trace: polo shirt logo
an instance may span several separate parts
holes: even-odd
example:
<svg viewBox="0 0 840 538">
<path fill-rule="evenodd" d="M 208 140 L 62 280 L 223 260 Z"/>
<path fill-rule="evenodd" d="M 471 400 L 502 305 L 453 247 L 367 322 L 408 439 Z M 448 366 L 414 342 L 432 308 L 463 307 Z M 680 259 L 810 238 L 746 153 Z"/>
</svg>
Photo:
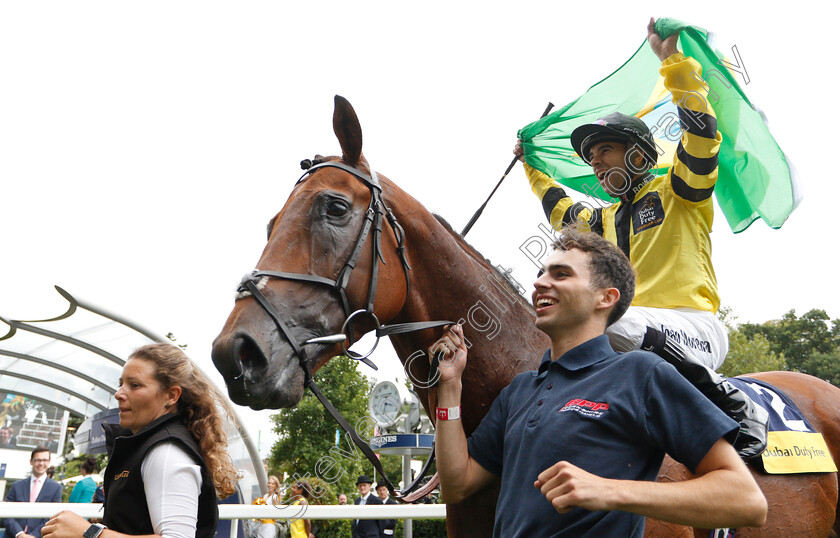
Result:
<svg viewBox="0 0 840 538">
<path fill-rule="evenodd" d="M 574 411 L 589 417 L 598 418 L 602 417 L 609 410 L 609 404 L 605 402 L 594 402 L 584 399 L 575 398 L 571 400 L 561 408 L 558 412 L 563 413 L 563 412 Z"/>
</svg>

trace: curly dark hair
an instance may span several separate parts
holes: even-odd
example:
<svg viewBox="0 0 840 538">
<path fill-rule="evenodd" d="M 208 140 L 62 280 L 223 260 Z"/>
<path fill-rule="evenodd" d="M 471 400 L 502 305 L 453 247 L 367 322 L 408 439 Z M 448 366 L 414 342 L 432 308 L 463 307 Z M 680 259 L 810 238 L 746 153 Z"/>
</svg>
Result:
<svg viewBox="0 0 840 538">
<path fill-rule="evenodd" d="M 299 480 L 294 483 L 295 487 L 299 489 L 303 498 L 308 500 L 310 498 L 312 486 L 305 480 Z"/>
<path fill-rule="evenodd" d="M 590 287 L 594 289 L 609 288 L 616 288 L 620 294 L 619 299 L 607 318 L 607 327 L 622 317 L 631 304 L 635 294 L 636 275 L 628 258 L 621 250 L 604 238 L 594 233 L 582 232 L 574 226 L 565 226 L 560 232 L 554 243 L 554 249 L 567 250 L 576 249 L 589 254 Z"/>
</svg>

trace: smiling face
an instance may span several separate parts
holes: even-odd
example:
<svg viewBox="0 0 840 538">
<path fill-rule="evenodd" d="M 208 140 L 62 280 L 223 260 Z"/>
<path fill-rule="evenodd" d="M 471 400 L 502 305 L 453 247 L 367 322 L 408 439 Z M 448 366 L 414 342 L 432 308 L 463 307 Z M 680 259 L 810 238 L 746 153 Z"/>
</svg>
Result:
<svg viewBox="0 0 840 538">
<path fill-rule="evenodd" d="M 32 466 L 32 474 L 36 477 L 40 477 L 45 475 L 50 462 L 50 451 L 40 451 L 32 455 L 30 462 Z"/>
<path fill-rule="evenodd" d="M 532 295 L 532 301 L 536 311 L 536 326 L 551 337 L 560 334 L 571 334 L 578 327 L 591 322 L 602 297 L 601 290 L 593 289 L 590 283 L 589 254 L 577 249 L 567 250 L 556 249 L 548 258 L 534 285 L 535 289 Z"/>
<path fill-rule="evenodd" d="M 627 150 L 626 144 L 613 141 L 595 143 L 589 149 L 589 162 L 600 184 L 605 191 L 612 196 L 617 197 L 629 190 L 631 176 L 628 171 L 625 161 Z"/>
<path fill-rule="evenodd" d="M 268 479 L 267 484 L 268 494 L 271 495 L 275 494 L 276 491 L 279 487 L 279 483 L 278 479 L 272 476 Z"/>
<path fill-rule="evenodd" d="M 171 387 L 165 390 L 155 378 L 155 365 L 151 362 L 143 359 L 131 358 L 126 363 L 119 381 L 120 386 L 115 395 L 119 408 L 120 425 L 136 433 L 151 422 L 167 413 L 175 412 L 175 405 L 180 395 L 180 387 Z"/>
<path fill-rule="evenodd" d="M 358 484 L 357 483 L 357 487 L 361 497 L 365 497 L 370 491 L 371 487 L 371 483 L 363 482 Z"/>
</svg>

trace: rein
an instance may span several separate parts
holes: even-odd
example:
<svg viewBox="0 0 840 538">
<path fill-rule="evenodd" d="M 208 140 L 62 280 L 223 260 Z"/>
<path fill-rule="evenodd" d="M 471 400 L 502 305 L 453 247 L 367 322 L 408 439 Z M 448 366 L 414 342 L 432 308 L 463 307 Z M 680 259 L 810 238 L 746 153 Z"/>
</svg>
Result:
<svg viewBox="0 0 840 538">
<path fill-rule="evenodd" d="M 328 400 L 314 382 L 310 366 L 303 352 L 303 346 L 341 343 L 345 354 L 368 365 L 377 370 L 375 364 L 368 359 L 377 346 L 378 338 L 448 325 L 451 321 L 416 322 L 388 325 L 381 325 L 373 310 L 378 276 L 378 262 L 386 263 L 381 251 L 381 238 L 383 217 L 391 225 L 397 244 L 397 250 L 406 279 L 406 296 L 410 289 L 409 265 L 405 253 L 405 232 L 390 209 L 386 206 L 381 196 L 381 188 L 375 170 L 369 175 L 356 168 L 337 161 L 326 161 L 312 165 L 310 161 L 304 161 L 300 164 L 306 171 L 296 183 L 299 183 L 319 169 L 329 167 L 337 168 L 349 173 L 364 183 L 370 189 L 371 197 L 362 226 L 351 253 L 335 280 L 311 274 L 274 271 L 254 270 L 243 277 L 237 290 L 243 298 L 248 291 L 266 312 L 292 347 L 305 376 L 304 386 L 311 391 L 384 479 L 390 494 L 403 503 L 414 502 L 435 486 L 436 480 L 429 481 L 432 486 L 408 495 L 415 490 L 430 468 L 435 456 L 434 447 L 422 471 L 406 489 L 398 493 L 388 478 L 380 461 L 367 443 Z M 275 308 L 260 289 L 261 283 L 272 278 L 304 282 L 328 287 L 337 292 L 346 316 L 340 333 L 314 338 L 301 342 L 295 338 Z M 365 309 L 352 311 L 346 293 L 346 288 L 367 239 L 371 235 L 373 240 L 371 272 Z M 351 323 L 354 317 L 367 315 L 375 324 L 376 343 L 367 353 L 361 354 L 348 350 L 344 343 L 347 339 L 351 344 L 356 340 Z M 429 379 L 431 388 L 440 358 L 436 353 L 430 369 Z"/>
</svg>

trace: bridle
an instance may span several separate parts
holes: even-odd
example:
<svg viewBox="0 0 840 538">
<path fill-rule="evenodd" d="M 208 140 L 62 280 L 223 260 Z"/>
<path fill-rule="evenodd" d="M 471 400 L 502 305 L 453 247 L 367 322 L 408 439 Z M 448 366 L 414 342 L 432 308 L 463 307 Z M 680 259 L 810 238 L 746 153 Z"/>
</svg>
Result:
<svg viewBox="0 0 840 538">
<path fill-rule="evenodd" d="M 376 369 L 375 364 L 368 359 L 382 337 L 448 325 L 451 321 L 437 321 L 382 325 L 374 313 L 374 306 L 378 275 L 378 262 L 386 263 L 381 250 L 381 239 L 383 219 L 387 219 L 393 231 L 397 245 L 397 251 L 406 279 L 406 297 L 410 289 L 409 267 L 405 250 L 405 232 L 390 209 L 385 204 L 382 198 L 382 189 L 375 171 L 371 168 L 370 176 L 357 168 L 338 161 L 325 161 L 315 164 L 306 159 L 300 163 L 305 172 L 297 182 L 298 184 L 321 168 L 337 168 L 350 174 L 364 183 L 370 191 L 370 201 L 363 220 L 362 227 L 351 252 L 335 280 L 313 274 L 260 270 L 254 270 L 243 277 L 238 289 L 238 299 L 251 294 L 270 317 L 293 349 L 304 372 L 304 387 L 310 389 L 326 409 L 357 446 L 368 458 L 385 481 L 390 493 L 400 502 L 414 502 L 408 494 L 417 488 L 434 460 L 434 448 L 423 469 L 411 485 L 398 493 L 388 478 L 380 462 L 367 443 L 327 399 L 314 382 L 310 366 L 302 352 L 305 345 L 323 345 L 340 343 L 345 354 Z M 272 278 L 304 282 L 328 287 L 337 293 L 346 317 L 340 333 L 308 339 L 302 342 L 295 338 L 277 311 L 260 289 L 262 280 Z M 364 309 L 352 310 L 346 291 L 352 271 L 356 266 L 367 239 L 372 235 L 372 260 L 367 299 Z M 347 349 L 344 343 L 347 339 L 352 344 L 356 340 L 350 321 L 359 316 L 368 316 L 374 322 L 376 342 L 365 355 Z M 430 381 L 434 378 L 440 358 L 437 354 L 430 370 Z"/>
</svg>

